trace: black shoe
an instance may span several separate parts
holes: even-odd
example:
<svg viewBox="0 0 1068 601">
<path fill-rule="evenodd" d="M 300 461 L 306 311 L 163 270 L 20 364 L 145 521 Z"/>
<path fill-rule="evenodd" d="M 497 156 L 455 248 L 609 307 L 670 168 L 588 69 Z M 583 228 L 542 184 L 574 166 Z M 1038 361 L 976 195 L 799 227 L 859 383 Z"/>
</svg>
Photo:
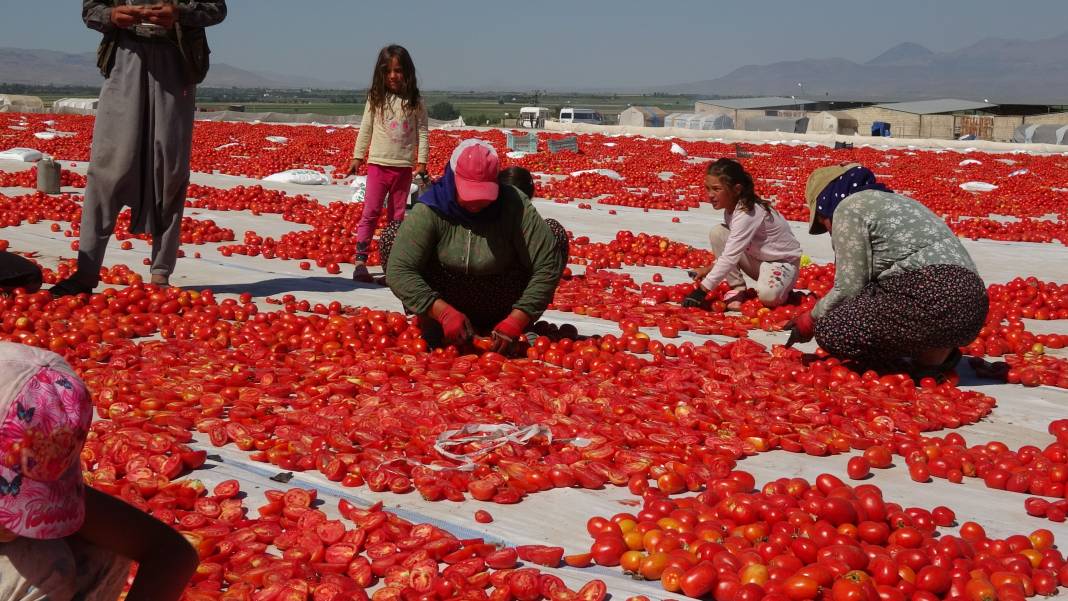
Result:
<svg viewBox="0 0 1068 601">
<path fill-rule="evenodd" d="M 64 280 L 55 285 L 49 290 L 54 298 L 82 294 L 82 293 L 91 294 L 95 286 L 90 286 L 71 277 Z"/>
<path fill-rule="evenodd" d="M 940 384 L 945 381 L 948 376 L 955 372 L 956 368 L 962 357 L 962 354 L 958 348 L 954 348 L 943 362 L 936 366 L 914 366 L 910 371 L 910 375 L 917 384 L 926 377 L 930 377 Z"/>
</svg>

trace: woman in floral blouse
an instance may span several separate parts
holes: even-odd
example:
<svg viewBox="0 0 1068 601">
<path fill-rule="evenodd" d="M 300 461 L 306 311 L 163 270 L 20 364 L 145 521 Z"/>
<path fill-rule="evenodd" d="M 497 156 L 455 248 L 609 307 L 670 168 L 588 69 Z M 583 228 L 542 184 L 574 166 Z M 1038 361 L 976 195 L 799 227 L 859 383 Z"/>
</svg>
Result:
<svg viewBox="0 0 1068 601">
<path fill-rule="evenodd" d="M 830 232 L 835 253 L 836 274 L 833 289 L 807 313 L 792 321 L 790 343 L 810 340 L 814 335 L 820 346 L 833 355 L 878 370 L 909 369 L 915 378 L 930 376 L 940 379 L 953 370 L 960 358 L 959 348 L 973 342 L 984 324 L 988 309 L 988 299 L 985 287 L 968 252 L 944 221 L 916 200 L 894 193 L 876 179 L 872 172 L 856 163 L 817 169 L 810 175 L 806 189 L 812 235 Z"/>
</svg>

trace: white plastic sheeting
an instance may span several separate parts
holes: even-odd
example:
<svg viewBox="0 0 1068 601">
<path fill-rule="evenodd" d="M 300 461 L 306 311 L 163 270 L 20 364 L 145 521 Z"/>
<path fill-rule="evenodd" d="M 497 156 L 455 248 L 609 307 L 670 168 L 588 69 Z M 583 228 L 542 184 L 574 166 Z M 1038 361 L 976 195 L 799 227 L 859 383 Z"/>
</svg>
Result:
<svg viewBox="0 0 1068 601">
<path fill-rule="evenodd" d="M 41 159 L 43 155 L 40 151 L 28 148 L 12 148 L 4 151 L 0 151 L 0 160 L 8 160 L 26 162 L 35 162 Z"/>
<path fill-rule="evenodd" d="M 571 172 L 570 176 L 578 176 L 584 174 L 595 174 L 604 176 L 614 180 L 621 181 L 624 179 L 618 172 L 608 169 L 589 169 Z"/>
<path fill-rule="evenodd" d="M 386 509 L 415 522 L 433 523 L 459 536 L 509 544 L 549 544 L 563 546 L 568 553 L 587 552 L 591 541 L 584 524 L 593 515 L 607 516 L 636 509 L 626 503 L 635 499 L 625 488 L 607 487 L 601 490 L 557 489 L 531 495 L 518 505 L 505 506 L 468 500 L 461 503 L 427 502 L 417 494 L 374 493 L 365 488 L 344 488 L 312 472 L 297 473 L 286 486 L 269 480 L 281 470 L 271 465 L 249 461 L 247 454 L 229 445 L 217 449 L 198 433 L 193 445 L 221 458 L 191 475 L 211 487 L 225 479 L 238 478 L 252 508 L 260 506 L 265 490 L 298 486 L 318 489 L 323 511 L 332 519 L 339 518 L 337 503 L 341 498 L 363 507 L 382 500 Z M 339 300 L 347 304 L 400 311 L 400 304 L 387 288 L 353 287 L 348 277 L 309 277 L 295 262 L 243 256 L 222 257 L 211 244 L 197 247 L 204 259 L 180 259 L 171 283 L 190 288 L 215 287 L 217 296 L 229 298 L 247 289 L 258 298 L 278 293 L 279 281 L 313 304 Z M 929 508 L 940 503 L 954 508 L 959 524 L 972 519 L 982 524 L 991 536 L 1002 537 L 1049 527 L 1061 541 L 1068 539 L 1068 526 L 1025 515 L 1019 495 L 987 488 L 971 478 L 959 486 L 940 479 L 921 486 L 910 480 L 903 461 L 889 470 L 874 470 L 869 483 L 881 487 L 887 500 Z M 994 396 L 999 402 L 987 420 L 958 430 L 972 445 L 994 440 L 1044 445 L 1053 440 L 1046 432 L 1047 422 L 1064 416 L 1068 391 L 1048 387 L 1026 388 L 977 380 L 966 364 L 960 370 L 964 387 Z M 651 232 L 705 249 L 709 224 L 718 223 L 722 215 L 706 204 L 684 215 L 681 223 L 670 222 L 677 213 L 595 205 L 593 211 L 546 201 L 535 201 L 539 213 L 559 220 L 578 235 L 588 235 L 596 241 L 608 241 L 621 229 Z M 1068 281 L 1068 248 L 1061 245 L 962 240 L 987 283 L 1004 283 L 1015 277 L 1035 276 L 1044 281 Z M 743 459 L 738 467 L 754 474 L 760 484 L 779 477 L 813 478 L 821 472 L 843 473 L 850 454 L 822 458 L 777 451 Z M 543 570 L 561 576 L 573 590 L 595 577 L 604 580 L 615 599 L 642 594 L 654 599 L 683 598 L 660 590 L 659 583 L 631 580 L 618 568 L 564 568 Z M 50 268 L 70 255 L 70 240 L 50 230 L 48 221 L 3 230 L 14 249 L 33 248 L 39 252 L 39 260 Z M 197 210 L 225 227 L 277 237 L 305 226 L 283 221 L 280 216 L 239 212 Z M 618 333 L 617 323 L 574 314 L 548 311 L 545 319 L 575 324 L 583 335 Z M 833 259 L 829 236 L 810 236 L 804 223 L 790 224 L 806 254 L 819 264 Z M 323 202 L 343 200 L 353 193 L 349 186 L 328 185 L 309 190 L 293 184 L 269 183 L 265 187 L 309 195 Z M 670 284 L 686 281 L 684 270 L 630 267 L 623 270 L 644 282 L 656 271 Z M 194 183 L 223 187 L 256 184 L 254 179 L 193 173 Z M 109 261 L 139 264 L 149 251 L 138 244 L 133 250 L 112 249 Z M 751 337 L 760 344 L 783 343 L 786 333 L 754 332 Z M 477 509 L 489 510 L 495 521 L 479 525 L 472 516 Z M 29 166 L 10 162 L 3 169 L 25 169 Z M 683 334 L 683 340 L 703 341 L 705 337 Z M 658 335 L 654 328 L 644 330 L 655 339 Z"/>
<path fill-rule="evenodd" d="M 264 178 L 264 181 L 305 185 L 324 185 L 332 183 L 330 177 L 323 173 L 317 171 L 305 169 L 294 169 L 273 174 Z"/>
<path fill-rule="evenodd" d="M 978 181 L 969 181 L 959 185 L 959 187 L 964 190 L 971 192 L 991 192 L 999 187 L 991 183 Z"/>
</svg>

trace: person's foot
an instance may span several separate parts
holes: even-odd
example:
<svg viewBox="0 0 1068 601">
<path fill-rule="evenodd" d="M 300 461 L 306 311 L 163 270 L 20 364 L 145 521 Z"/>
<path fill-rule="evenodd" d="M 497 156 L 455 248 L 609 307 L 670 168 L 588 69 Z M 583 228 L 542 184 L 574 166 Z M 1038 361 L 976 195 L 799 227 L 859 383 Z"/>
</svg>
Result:
<svg viewBox="0 0 1068 601">
<path fill-rule="evenodd" d="M 355 266 L 352 278 L 354 281 L 364 283 L 374 283 L 374 279 L 371 275 L 365 263 L 357 262 Z"/>
<path fill-rule="evenodd" d="M 153 274 L 150 279 L 150 284 L 161 287 L 169 287 L 169 277 L 165 275 Z"/>
<path fill-rule="evenodd" d="M 945 353 L 935 353 L 935 355 L 944 357 L 943 362 L 936 364 L 923 363 L 922 358 L 928 358 L 933 355 L 925 353 L 926 357 L 919 357 L 914 360 L 910 374 L 913 379 L 918 383 L 925 378 L 930 377 L 940 384 L 956 371 L 956 368 L 962 357 L 962 354 L 958 348 L 948 349 Z"/>
<path fill-rule="evenodd" d="M 94 286 L 90 286 L 72 276 L 58 283 L 49 290 L 55 298 L 76 295 L 84 293 L 92 293 Z"/>
<path fill-rule="evenodd" d="M 743 303 L 751 298 L 755 297 L 755 292 L 747 288 L 737 288 L 727 293 L 723 299 L 726 304 L 726 311 L 740 311 Z"/>
</svg>

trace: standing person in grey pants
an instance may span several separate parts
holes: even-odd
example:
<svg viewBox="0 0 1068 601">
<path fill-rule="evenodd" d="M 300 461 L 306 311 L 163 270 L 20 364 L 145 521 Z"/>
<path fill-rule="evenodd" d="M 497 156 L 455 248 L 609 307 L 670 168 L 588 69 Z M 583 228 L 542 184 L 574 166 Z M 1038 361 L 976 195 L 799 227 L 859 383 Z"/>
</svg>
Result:
<svg viewBox="0 0 1068 601">
<path fill-rule="evenodd" d="M 82 213 L 77 272 L 51 289 L 58 296 L 90 292 L 99 282 L 99 271 L 120 210 L 126 205 L 132 209 L 131 232 L 152 235 L 151 283 L 168 286 L 180 243 L 180 230 L 189 175 L 196 86 L 207 74 L 209 53 L 204 28 L 222 22 L 227 13 L 225 0 L 124 0 L 83 0 L 82 15 L 87 26 L 105 34 L 98 52 L 98 65 L 106 79 L 102 87 L 95 126 L 86 193 Z"/>
</svg>

